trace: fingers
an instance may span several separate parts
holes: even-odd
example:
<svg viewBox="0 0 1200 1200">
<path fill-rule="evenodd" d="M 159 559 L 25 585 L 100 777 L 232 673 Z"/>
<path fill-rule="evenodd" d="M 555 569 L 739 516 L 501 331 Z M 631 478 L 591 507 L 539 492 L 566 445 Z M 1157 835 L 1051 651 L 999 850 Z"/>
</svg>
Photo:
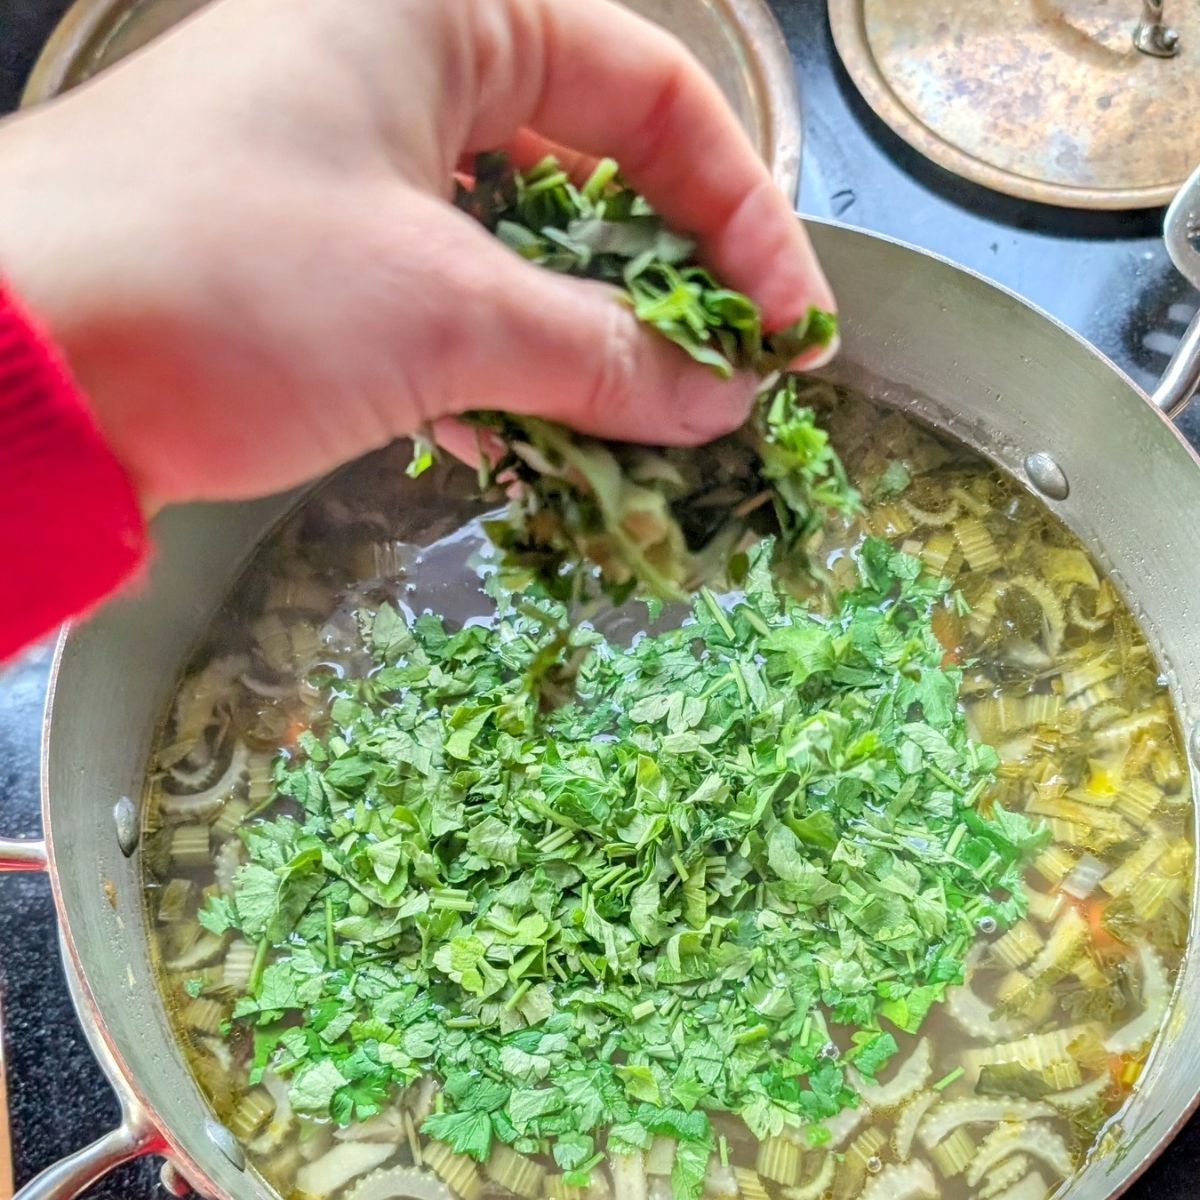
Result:
<svg viewBox="0 0 1200 1200">
<path fill-rule="evenodd" d="M 549 140 L 529 129 L 521 129 L 499 148 L 518 170 L 527 170 L 535 166 L 548 156 L 553 156 L 575 183 L 582 184 L 588 179 L 599 162 L 599 158 L 576 151 Z M 474 179 L 475 153 L 461 155 L 457 165 L 457 173 L 464 180 Z"/>
<path fill-rule="evenodd" d="M 438 257 L 435 300 L 430 303 L 404 370 L 418 384 L 423 415 L 431 421 L 475 409 L 500 409 L 552 419 L 597 436 L 656 444 L 698 444 L 731 430 L 745 420 L 754 390 L 754 380 L 743 376 L 725 382 L 638 322 L 613 289 L 596 283 L 559 276 L 523 261 L 459 214 L 451 213 L 445 219 L 454 223 L 452 249 Z"/>
<path fill-rule="evenodd" d="M 742 266 L 756 267 L 754 275 L 763 281 L 758 285 L 757 298 L 765 312 L 789 313 L 796 300 L 795 282 L 787 274 L 776 271 L 780 262 L 786 260 L 790 252 L 790 244 L 773 244 L 771 239 L 759 236 L 759 218 L 753 204 L 747 204 L 723 235 L 729 242 L 729 257 L 738 259 Z M 581 153 L 552 142 L 531 130 L 521 130 L 504 149 L 509 158 L 518 168 L 529 169 L 548 155 L 554 155 L 574 181 L 581 184 L 591 175 L 599 160 L 594 156 Z M 831 362 L 840 348 L 840 340 L 836 335 L 829 345 L 809 351 L 791 364 L 793 369 L 814 370 Z M 803 226 L 792 216 L 785 230 L 789 243 L 797 229 L 807 245 L 808 239 Z M 740 248 L 755 249 L 755 244 L 763 259 L 757 264 L 749 264 Z M 775 322 L 767 321 L 767 329 L 781 327 L 796 318 L 785 315 Z M 834 306 L 833 298 L 811 300 L 827 310 Z M 808 307 L 803 303 L 796 315 L 801 315 Z"/>
<path fill-rule="evenodd" d="M 521 129 L 504 147 L 505 154 L 518 169 L 526 170 L 536 165 L 549 155 L 553 155 L 574 182 L 581 184 L 586 181 L 599 162 L 598 156 L 585 154 L 549 140 L 529 129 Z"/>
<path fill-rule="evenodd" d="M 516 32 L 516 52 L 523 75 L 507 95 L 490 94 L 495 102 L 478 131 L 495 131 L 498 120 L 533 129 L 545 137 L 589 155 L 612 155 L 630 182 L 650 200 L 670 225 L 697 238 L 702 259 L 726 282 L 759 302 L 768 328 L 777 328 L 799 318 L 811 303 L 832 310 L 835 302 L 806 235 L 789 202 L 775 186 L 716 85 L 676 39 L 609 0 L 563 3 L 559 0 L 507 0 Z M 536 92 L 523 84 L 530 71 L 541 80 Z"/>
<path fill-rule="evenodd" d="M 444 417 L 433 421 L 433 434 L 438 445 L 466 465 L 476 469 L 484 458 L 494 464 L 503 456 L 503 446 L 491 430 L 471 425 L 456 417 Z"/>
</svg>

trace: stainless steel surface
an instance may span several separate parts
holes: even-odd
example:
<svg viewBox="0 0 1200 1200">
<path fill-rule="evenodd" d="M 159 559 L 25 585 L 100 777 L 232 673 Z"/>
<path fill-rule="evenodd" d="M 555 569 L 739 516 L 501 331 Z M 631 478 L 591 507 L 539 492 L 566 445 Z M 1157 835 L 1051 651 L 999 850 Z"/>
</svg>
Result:
<svg viewBox="0 0 1200 1200">
<path fill-rule="evenodd" d="M 767 0 L 621 0 L 626 6 L 666 28 L 686 45 L 720 85 L 779 186 L 790 199 L 797 195 L 800 173 L 801 139 L 800 103 L 790 52 Z"/>
<path fill-rule="evenodd" d="M 1020 480 L 1027 457 L 1047 447 L 1071 485 L 1068 496 L 1050 507 L 1092 547 L 1143 623 L 1160 659 L 1184 728 L 1194 728 L 1200 715 L 1200 556 L 1179 552 L 1193 540 L 1193 513 L 1200 511 L 1200 464 L 1171 426 L 1132 384 L 1086 343 L 1010 293 L 933 256 L 842 226 L 815 224 L 811 234 L 836 290 L 849 303 L 838 375 L 870 385 L 876 393 L 979 449 Z M 265 1200 L 273 1193 L 251 1168 L 242 1173 L 213 1143 L 205 1127 L 211 1115 L 187 1072 L 154 985 L 142 905 L 138 857 L 125 859 L 112 832 L 112 806 L 120 795 L 139 795 L 151 735 L 195 639 L 259 538 L 294 501 L 294 496 L 241 505 L 198 506 L 167 513 L 156 525 L 157 552 L 144 592 L 118 601 L 64 638 L 58 653 L 43 752 L 43 813 L 55 896 L 68 966 L 88 980 L 75 986 L 79 1012 L 136 1128 L 149 1131 L 140 1147 L 170 1154 L 177 1170 L 211 1197 Z M 1102 1200 L 1120 1194 L 1192 1110 L 1200 1083 L 1185 1049 L 1200 1041 L 1200 1009 L 1190 1002 L 1200 987 L 1198 958 L 1189 954 L 1174 1016 L 1126 1116 L 1124 1153 L 1097 1157 L 1068 1189 L 1071 1200 Z M 1134 460 L 1139 470 L 1112 469 Z M 107 1149 L 127 1146 L 116 1136 Z"/>
<path fill-rule="evenodd" d="M 1164 20 L 1164 0 L 1143 0 L 1143 9 L 1142 16 L 1134 32 L 1133 39 L 1135 47 L 1144 53 L 1157 57 L 1169 58 L 1178 54 L 1180 49 L 1180 37 L 1178 31 L 1168 26 Z"/>
<path fill-rule="evenodd" d="M 69 1200 L 85 1191 L 94 1182 L 119 1165 L 147 1152 L 147 1131 L 123 1124 L 110 1133 L 55 1164 L 31 1181 L 17 1194 L 18 1200 Z"/>
<path fill-rule="evenodd" d="M 88 1016 L 97 1006 L 88 986 L 83 980 L 74 961 L 67 955 L 65 942 L 62 946 L 64 977 L 92 1052 L 112 1084 L 119 1102 L 121 1118 L 117 1127 L 88 1145 L 56 1162 L 24 1185 L 13 1200 L 68 1200 L 84 1192 L 97 1180 L 123 1163 L 148 1154 L 166 1153 L 166 1146 L 159 1128 L 151 1118 L 133 1086 L 125 1080 L 97 1023 Z M 49 871 L 51 885 L 58 899 L 57 877 L 47 861 L 42 868 Z"/>
<path fill-rule="evenodd" d="M 205 1124 L 205 1130 L 210 1141 L 231 1165 L 238 1171 L 244 1171 L 246 1166 L 245 1153 L 236 1138 L 228 1128 L 211 1117 Z"/>
<path fill-rule="evenodd" d="M 42 50 L 27 80 L 22 99 L 23 105 L 41 101 L 77 85 L 145 44 L 202 7 L 208 0 L 77 0 L 67 11 Z"/>
<path fill-rule="evenodd" d="M 286 497 L 253 504 L 232 506 L 199 506 L 165 514 L 155 527 L 160 551 L 152 565 L 148 590 L 138 599 L 116 601 L 99 620 L 73 629 L 60 641 L 50 693 L 42 763 L 43 821 L 49 853 L 49 871 L 73 996 L 88 1037 L 120 1099 L 127 1125 L 148 1131 L 139 1151 L 167 1154 L 178 1172 L 206 1195 L 249 1200 L 274 1196 L 264 1181 L 234 1165 L 207 1131 L 212 1116 L 187 1072 L 155 992 L 142 906 L 138 855 L 126 859 L 113 832 L 113 805 L 122 795 L 140 795 L 143 770 L 158 715 L 170 695 L 174 677 L 217 600 L 264 531 L 291 502 Z M 101 659 L 142 665 L 116 673 L 97 669 Z M 34 1180 L 17 1200 L 43 1200 Z"/>
<path fill-rule="evenodd" d="M 113 808 L 113 818 L 118 845 L 127 858 L 135 852 L 140 838 L 140 823 L 137 805 L 129 796 L 122 796 Z"/>
<path fill-rule="evenodd" d="M 1200 384 L 1200 310 L 1192 318 L 1152 397 L 1152 402 L 1169 418 L 1174 419 L 1185 410 Z"/>
<path fill-rule="evenodd" d="M 1169 255 L 1176 269 L 1195 287 L 1200 288 L 1200 168 L 1196 169 L 1172 200 L 1167 210 L 1164 221 L 1164 241 Z"/>
<path fill-rule="evenodd" d="M 799 104 L 791 55 L 767 0 L 622 0 L 627 6 L 674 33 L 702 63 L 722 89 L 782 190 L 792 199 L 796 196 L 800 176 L 801 126 Z M 21 105 L 36 104 L 70 88 L 134 51 L 201 8 L 207 0 L 75 0 L 46 44 L 27 79 Z"/>
<path fill-rule="evenodd" d="M 192 1191 L 191 1186 L 172 1163 L 168 1160 L 161 1165 L 159 1180 L 161 1185 L 170 1195 L 181 1198 L 190 1195 Z"/>
<path fill-rule="evenodd" d="M 1118 209 L 1158 206 L 1168 201 L 1200 159 L 1200 55 L 1186 53 L 1170 58 L 1140 52 L 1132 38 L 1141 0 L 990 0 L 986 3 L 931 4 L 926 0 L 827 0 L 836 47 L 854 83 L 872 109 L 905 141 L 948 171 L 1011 196 L 1077 208 Z M 1171 7 L 1172 23 L 1184 46 L 1200 47 L 1200 4 L 1178 3 Z"/>
</svg>

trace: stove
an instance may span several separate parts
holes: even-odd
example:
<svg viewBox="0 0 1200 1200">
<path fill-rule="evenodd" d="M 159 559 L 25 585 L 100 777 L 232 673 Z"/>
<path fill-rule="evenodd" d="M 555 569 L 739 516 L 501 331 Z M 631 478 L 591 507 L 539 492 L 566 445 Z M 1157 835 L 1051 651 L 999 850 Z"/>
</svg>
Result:
<svg viewBox="0 0 1200 1200">
<path fill-rule="evenodd" d="M 1152 387 L 1200 300 L 1174 272 L 1159 239 L 1162 212 L 1073 212 L 1006 198 L 959 179 L 923 159 L 884 126 L 864 104 L 836 58 L 822 0 L 772 0 L 795 61 L 804 107 L 805 144 L 800 206 L 804 213 L 850 223 L 942 254 L 1020 293 L 1093 342 L 1142 386 Z M 51 1163 L 111 1129 L 119 1119 L 117 1105 L 78 1028 L 62 975 L 48 884 L 38 875 L 0 877 L 0 905 L 5 931 L 0 941 L 0 990 L 3 1000 L 16 1183 L 18 1188 Z M 38 731 L 51 654 L 49 645 L 36 648 L 0 675 L 0 831 L 9 836 L 38 836 Z M 13 107 L 36 52 L 65 8 L 68 0 L 0 0 L 0 112 Z M 1200 1161 L 1200 1117 L 1196 1118 L 1127 1196 L 1132 1200 L 1193 1200 Z M 90 1191 L 97 1200 L 146 1200 L 158 1190 L 156 1163 L 144 1161 L 119 1169 Z M 1199 405 L 1180 421 L 1186 436 L 1200 449 Z"/>
</svg>

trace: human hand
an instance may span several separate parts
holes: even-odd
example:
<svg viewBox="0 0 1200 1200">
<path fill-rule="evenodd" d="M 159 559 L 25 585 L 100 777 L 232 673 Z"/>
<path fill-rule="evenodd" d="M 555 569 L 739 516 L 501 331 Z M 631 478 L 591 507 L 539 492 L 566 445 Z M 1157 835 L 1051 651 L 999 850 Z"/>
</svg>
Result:
<svg viewBox="0 0 1200 1200">
<path fill-rule="evenodd" d="M 0 125 L 0 271 L 52 330 L 146 504 L 260 494 L 286 487 L 428 423 L 474 408 L 503 408 L 545 416 L 603 436 L 664 443 L 705 441 L 742 421 L 755 381 L 723 382 L 645 329 L 599 284 L 555 276 L 519 259 L 449 203 L 457 164 L 478 150 L 507 145 L 520 161 L 563 146 L 584 155 L 611 154 L 670 224 L 697 237 L 701 256 L 723 280 L 760 302 L 768 329 L 791 323 L 811 305 L 834 306 L 804 233 L 709 79 L 672 38 L 606 0 L 220 0 L 156 45 L 58 102 Z"/>
</svg>

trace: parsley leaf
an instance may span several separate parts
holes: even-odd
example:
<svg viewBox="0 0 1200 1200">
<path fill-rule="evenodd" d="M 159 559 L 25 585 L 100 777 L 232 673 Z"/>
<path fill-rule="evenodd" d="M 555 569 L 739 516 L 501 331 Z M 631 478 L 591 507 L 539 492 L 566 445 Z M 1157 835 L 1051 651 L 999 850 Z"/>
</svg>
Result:
<svg viewBox="0 0 1200 1200">
<path fill-rule="evenodd" d="M 422 1126 L 422 1131 L 431 1137 L 444 1142 L 455 1152 L 467 1155 L 481 1162 L 486 1160 L 491 1150 L 493 1131 L 491 1118 L 484 1112 L 467 1111 L 429 1115 Z"/>
</svg>

